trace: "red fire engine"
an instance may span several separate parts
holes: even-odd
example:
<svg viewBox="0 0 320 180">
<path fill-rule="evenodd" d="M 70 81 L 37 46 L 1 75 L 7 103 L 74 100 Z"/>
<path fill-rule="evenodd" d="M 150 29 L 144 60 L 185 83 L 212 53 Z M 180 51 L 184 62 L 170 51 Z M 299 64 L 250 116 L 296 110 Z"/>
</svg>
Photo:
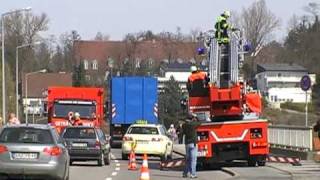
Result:
<svg viewBox="0 0 320 180">
<path fill-rule="evenodd" d="M 210 82 L 203 86 L 202 93 L 189 91 L 189 111 L 197 114 L 203 122 L 198 129 L 198 161 L 204 163 L 211 163 L 223 161 L 242 160 L 247 160 L 249 166 L 265 166 L 266 158 L 269 152 L 267 136 L 267 129 L 268 125 L 267 120 L 260 119 L 262 104 L 260 95 L 247 87 L 245 83 L 240 80 L 239 75 L 240 66 L 244 58 L 244 50 L 240 33 L 233 33 L 230 37 L 230 44 L 219 44 L 213 36 L 207 35 L 207 44 L 209 63 L 209 67 L 208 74 Z"/>
<path fill-rule="evenodd" d="M 81 124 L 85 126 L 100 126 L 104 120 L 104 100 L 103 96 L 104 92 L 102 88 L 89 88 L 67 87 L 49 87 L 47 92 L 48 94 L 47 99 L 48 121 L 52 126 L 55 126 L 58 132 L 61 132 L 66 126 L 74 124 L 74 115 L 76 114 L 80 115 L 80 121 L 75 124 Z"/>
</svg>

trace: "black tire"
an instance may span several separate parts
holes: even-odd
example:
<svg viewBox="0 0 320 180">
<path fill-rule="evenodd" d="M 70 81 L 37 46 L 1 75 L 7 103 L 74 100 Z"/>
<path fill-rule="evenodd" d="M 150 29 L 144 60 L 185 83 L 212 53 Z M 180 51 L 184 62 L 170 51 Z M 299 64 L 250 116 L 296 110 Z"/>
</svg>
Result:
<svg viewBox="0 0 320 180">
<path fill-rule="evenodd" d="M 106 165 L 110 165 L 111 157 L 110 152 L 108 152 L 104 160 L 105 164 Z"/>
<path fill-rule="evenodd" d="M 104 152 L 102 152 L 98 161 L 98 166 L 104 166 L 105 164 L 105 160 L 104 162 L 105 157 L 103 153 Z"/>
<path fill-rule="evenodd" d="M 266 165 L 266 161 L 264 160 L 260 161 L 257 162 L 258 166 L 265 166 Z"/>
<path fill-rule="evenodd" d="M 122 153 L 122 160 L 128 160 L 128 154 L 126 154 Z"/>
<path fill-rule="evenodd" d="M 255 167 L 257 163 L 258 162 L 254 159 L 249 159 L 248 162 L 248 166 L 251 167 Z"/>
</svg>

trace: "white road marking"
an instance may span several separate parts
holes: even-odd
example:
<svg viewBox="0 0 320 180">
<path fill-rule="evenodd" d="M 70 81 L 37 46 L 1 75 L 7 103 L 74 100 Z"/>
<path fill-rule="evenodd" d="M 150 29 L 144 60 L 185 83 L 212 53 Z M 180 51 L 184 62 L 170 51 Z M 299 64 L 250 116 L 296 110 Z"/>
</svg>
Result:
<svg viewBox="0 0 320 180">
<path fill-rule="evenodd" d="M 114 169 L 117 171 L 120 171 L 120 167 L 118 167 Z"/>
<path fill-rule="evenodd" d="M 116 163 L 120 162 L 118 160 L 114 160 L 115 164 Z"/>
<path fill-rule="evenodd" d="M 116 176 L 117 174 L 117 172 L 112 172 L 111 176 Z"/>
<path fill-rule="evenodd" d="M 104 180 L 111 180 L 113 179 L 109 177 Z"/>
<path fill-rule="evenodd" d="M 119 167 L 120 167 L 120 163 L 117 163 L 116 166 Z"/>
</svg>

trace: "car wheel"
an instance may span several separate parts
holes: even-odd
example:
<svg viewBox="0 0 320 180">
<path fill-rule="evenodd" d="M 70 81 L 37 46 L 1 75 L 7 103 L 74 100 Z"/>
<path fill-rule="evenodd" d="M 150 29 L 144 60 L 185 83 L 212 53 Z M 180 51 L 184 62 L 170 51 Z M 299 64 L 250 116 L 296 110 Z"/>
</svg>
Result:
<svg viewBox="0 0 320 180">
<path fill-rule="evenodd" d="M 170 153 L 167 157 L 170 161 L 171 160 L 173 159 L 173 151 L 172 149 Z"/>
<path fill-rule="evenodd" d="M 167 161 L 168 159 L 167 150 L 166 148 L 165 152 L 166 153 L 160 156 L 160 161 L 163 162 Z"/>
<path fill-rule="evenodd" d="M 98 166 L 104 166 L 105 164 L 105 160 L 104 162 L 105 157 L 102 151 L 100 157 L 98 161 Z"/>
<path fill-rule="evenodd" d="M 266 161 L 264 160 L 260 161 L 257 162 L 258 166 L 265 166 L 266 165 Z"/>
<path fill-rule="evenodd" d="M 122 160 L 128 160 L 128 154 L 126 154 L 122 153 Z"/>
<path fill-rule="evenodd" d="M 110 152 L 109 152 L 104 160 L 106 165 L 110 165 L 111 157 L 111 156 Z"/>
</svg>

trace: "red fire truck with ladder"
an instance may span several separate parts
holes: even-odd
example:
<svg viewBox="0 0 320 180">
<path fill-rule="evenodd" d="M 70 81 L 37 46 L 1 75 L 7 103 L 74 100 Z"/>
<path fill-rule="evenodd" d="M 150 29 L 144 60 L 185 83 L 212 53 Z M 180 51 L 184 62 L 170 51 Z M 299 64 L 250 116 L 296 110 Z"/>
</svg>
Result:
<svg viewBox="0 0 320 180">
<path fill-rule="evenodd" d="M 266 162 L 266 158 L 269 152 L 267 133 L 268 121 L 260 118 L 262 107 L 261 97 L 258 92 L 249 91 L 245 83 L 240 80 L 240 67 L 244 59 L 244 41 L 240 32 L 233 32 L 230 36 L 230 42 L 227 44 L 219 44 L 212 34 L 206 33 L 204 37 L 207 45 L 209 62 L 208 75 L 211 81 L 202 89 L 203 93 L 189 91 L 189 103 L 188 101 L 189 112 L 195 113 L 204 122 L 197 128 L 198 140 L 198 162 L 207 164 L 224 161 L 243 160 L 247 160 L 249 166 L 264 166 Z"/>
</svg>

